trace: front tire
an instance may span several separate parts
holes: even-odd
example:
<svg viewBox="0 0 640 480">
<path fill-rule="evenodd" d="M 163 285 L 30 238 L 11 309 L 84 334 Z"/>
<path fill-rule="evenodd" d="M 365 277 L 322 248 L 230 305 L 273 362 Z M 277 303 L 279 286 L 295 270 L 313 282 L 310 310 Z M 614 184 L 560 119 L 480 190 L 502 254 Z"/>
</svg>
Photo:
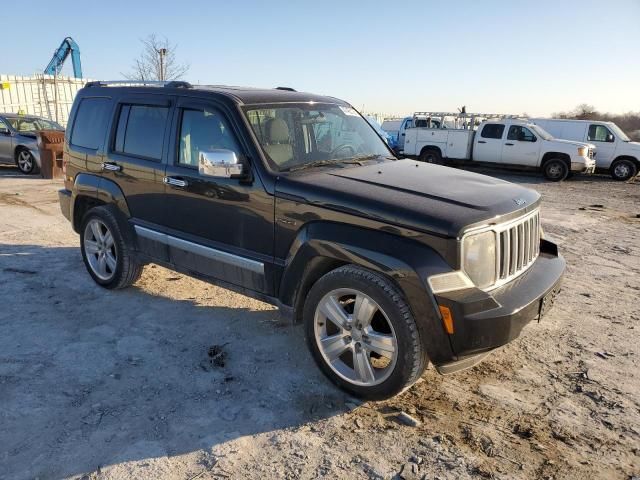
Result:
<svg viewBox="0 0 640 480">
<path fill-rule="evenodd" d="M 38 169 L 36 161 L 32 153 L 28 149 L 24 148 L 19 148 L 16 152 L 16 164 L 18 168 L 23 174 L 28 175 L 33 173 L 37 173 Z"/>
<path fill-rule="evenodd" d="M 569 168 L 566 162 L 560 159 L 551 159 L 544 164 L 543 169 L 543 174 L 548 180 L 556 182 L 565 180 L 569 174 Z"/>
<path fill-rule="evenodd" d="M 116 216 L 116 212 L 113 206 L 101 206 L 90 209 L 84 216 L 80 232 L 81 254 L 86 267 L 93 280 L 101 286 L 108 289 L 119 289 L 127 287 L 134 283 L 141 275 L 143 266 L 135 258 L 134 249 L 126 238 Z"/>
<path fill-rule="evenodd" d="M 627 159 L 622 159 L 614 162 L 611 166 L 610 172 L 613 179 L 619 181 L 624 181 L 628 180 L 633 177 L 637 174 L 637 168 L 636 164 L 632 161 Z"/>
<path fill-rule="evenodd" d="M 427 365 L 426 354 L 419 337 L 417 326 L 408 304 L 398 289 L 388 278 L 357 266 L 348 265 L 329 272 L 316 282 L 307 296 L 303 314 L 307 342 L 314 359 L 324 374 L 334 383 L 355 396 L 375 400 L 388 398 L 400 392 L 418 380 Z"/>
</svg>

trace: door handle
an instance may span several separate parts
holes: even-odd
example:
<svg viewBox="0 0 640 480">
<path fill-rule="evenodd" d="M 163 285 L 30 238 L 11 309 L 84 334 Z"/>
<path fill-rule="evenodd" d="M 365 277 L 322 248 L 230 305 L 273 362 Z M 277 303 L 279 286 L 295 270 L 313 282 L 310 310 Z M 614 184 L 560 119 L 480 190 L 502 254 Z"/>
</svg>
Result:
<svg viewBox="0 0 640 480">
<path fill-rule="evenodd" d="M 503 145 L 508 146 L 512 146 L 515 144 L 511 143 L 506 143 Z"/>
<path fill-rule="evenodd" d="M 182 188 L 186 187 L 188 184 L 188 182 L 180 178 L 174 177 L 164 177 L 163 179 L 163 183 L 169 185 Z"/>
<path fill-rule="evenodd" d="M 103 162 L 102 165 L 102 170 L 105 171 L 112 171 L 117 172 L 122 170 L 121 166 L 115 163 L 111 162 Z"/>
<path fill-rule="evenodd" d="M 479 140 L 478 143 L 485 144 L 486 144 L 486 141 L 482 140 Z"/>
</svg>

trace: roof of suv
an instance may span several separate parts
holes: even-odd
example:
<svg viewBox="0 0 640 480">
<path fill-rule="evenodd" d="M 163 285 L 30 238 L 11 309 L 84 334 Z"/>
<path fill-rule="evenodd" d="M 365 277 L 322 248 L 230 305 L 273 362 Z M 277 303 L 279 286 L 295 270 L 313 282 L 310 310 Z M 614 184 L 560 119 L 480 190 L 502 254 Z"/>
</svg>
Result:
<svg viewBox="0 0 640 480">
<path fill-rule="evenodd" d="M 186 82 L 160 82 L 136 85 L 129 85 L 125 82 L 90 82 L 85 87 L 116 87 L 124 89 L 147 90 L 152 89 L 157 93 L 159 88 L 171 89 L 174 94 L 176 89 L 180 91 L 205 92 L 218 93 L 232 98 L 239 103 L 246 104 L 285 103 L 300 102 L 308 102 L 329 103 L 347 105 L 347 103 L 337 98 L 296 91 L 287 87 L 281 87 L 272 89 L 216 85 L 192 85 Z"/>
</svg>

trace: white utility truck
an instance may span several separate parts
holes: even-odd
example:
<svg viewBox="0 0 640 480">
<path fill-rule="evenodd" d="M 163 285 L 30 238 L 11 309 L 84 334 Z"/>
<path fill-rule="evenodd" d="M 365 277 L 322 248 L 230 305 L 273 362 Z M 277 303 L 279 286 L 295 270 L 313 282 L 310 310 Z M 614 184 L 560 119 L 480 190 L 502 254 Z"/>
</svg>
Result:
<svg viewBox="0 0 640 480">
<path fill-rule="evenodd" d="M 496 166 L 521 168 L 542 171 L 546 178 L 553 181 L 562 181 L 572 173 L 592 173 L 595 169 L 595 146 L 581 142 L 556 139 L 542 128 L 527 119 L 506 115 L 471 113 L 416 112 L 413 117 L 412 127 L 405 131 L 403 155 L 409 157 L 432 163 L 450 164 L 479 163 Z"/>
<path fill-rule="evenodd" d="M 570 140 L 574 140 L 592 143 L 597 146 L 596 167 L 597 171 L 609 172 L 614 179 L 624 181 L 636 175 L 640 169 L 640 143 L 631 141 L 627 135 L 613 122 L 582 120 L 560 119 L 549 119 L 538 118 L 530 120 L 556 137 Z"/>
</svg>

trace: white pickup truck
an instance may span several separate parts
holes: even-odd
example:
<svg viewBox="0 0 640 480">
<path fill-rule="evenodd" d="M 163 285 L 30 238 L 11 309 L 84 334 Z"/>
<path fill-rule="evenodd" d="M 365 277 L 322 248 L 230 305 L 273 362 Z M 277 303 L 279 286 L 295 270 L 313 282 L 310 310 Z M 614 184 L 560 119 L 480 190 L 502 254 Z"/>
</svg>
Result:
<svg viewBox="0 0 640 480">
<path fill-rule="evenodd" d="M 553 181 L 562 181 L 572 173 L 592 173 L 595 169 L 595 146 L 581 142 L 556 139 L 540 127 L 526 119 L 488 114 L 417 112 L 414 116 L 413 127 L 405 131 L 403 155 L 409 157 L 432 163 L 481 163 L 489 165 L 515 167 L 542 171 L 546 178 Z"/>
<path fill-rule="evenodd" d="M 546 119 L 540 118 L 530 120 L 556 137 L 570 140 L 585 141 L 597 145 L 596 167 L 597 171 L 608 172 L 615 180 L 624 181 L 636 175 L 640 170 L 640 143 L 631 141 L 627 135 L 613 122 L 586 120 L 560 119 Z"/>
</svg>

